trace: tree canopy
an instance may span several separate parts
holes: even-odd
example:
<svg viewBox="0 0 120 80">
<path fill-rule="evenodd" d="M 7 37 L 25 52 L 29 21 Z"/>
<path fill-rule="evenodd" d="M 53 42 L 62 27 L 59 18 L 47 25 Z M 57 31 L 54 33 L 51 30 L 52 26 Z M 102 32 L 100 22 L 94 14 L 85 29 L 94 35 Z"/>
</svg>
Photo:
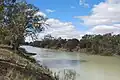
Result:
<svg viewBox="0 0 120 80">
<path fill-rule="evenodd" d="M 32 39 L 36 39 L 37 38 L 36 33 L 39 32 L 43 31 L 44 28 L 43 25 L 47 19 L 47 18 L 41 15 L 35 15 L 35 14 L 40 11 L 39 10 L 38 8 L 31 4 L 26 4 L 28 3 L 23 0 L 4 0 L 4 1 L 2 0 L 2 4 L 0 4 L 1 5 L 3 6 L 0 11 L 0 28 L 2 32 L 0 32 L 1 33 L 0 36 L 2 36 L 4 37 L 0 39 L 2 40 L 0 41 L 5 40 L 12 44 L 14 49 L 18 48 L 20 44 L 20 42 L 21 44 L 23 40 L 24 42 L 24 37 L 29 36 L 33 37 L 32 38 Z M 3 34 L 4 33 L 6 34 Z"/>
<path fill-rule="evenodd" d="M 57 38 L 57 39 L 50 36 L 46 38 L 46 35 L 45 38 L 41 41 L 36 41 L 31 44 L 34 46 L 45 48 L 63 49 L 64 51 L 64 49 L 68 51 L 78 51 L 87 53 L 91 54 L 106 55 L 108 56 L 113 55 L 120 55 L 120 34 L 114 35 L 111 33 L 107 33 L 109 34 L 99 35 L 101 34 L 97 35 L 89 35 L 87 34 L 83 36 L 80 40 L 76 39 L 72 38 L 74 39 L 67 39 Z"/>
</svg>

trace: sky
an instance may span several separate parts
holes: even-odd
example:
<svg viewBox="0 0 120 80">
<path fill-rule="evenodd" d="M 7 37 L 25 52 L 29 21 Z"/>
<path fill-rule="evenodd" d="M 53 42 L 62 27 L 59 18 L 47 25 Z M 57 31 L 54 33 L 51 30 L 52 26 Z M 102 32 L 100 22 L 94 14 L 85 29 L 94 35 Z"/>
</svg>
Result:
<svg viewBox="0 0 120 80">
<path fill-rule="evenodd" d="M 36 13 L 38 15 L 45 15 L 43 16 L 50 18 L 46 21 L 51 25 L 44 31 L 45 32 L 39 33 L 39 39 L 45 35 L 50 34 L 55 37 L 70 38 L 76 38 L 80 39 L 83 35 L 88 34 L 102 34 L 114 32 L 112 33 L 116 34 L 120 33 L 120 0 L 27 0 L 28 3 L 33 4 L 40 9 L 40 12 Z"/>
</svg>

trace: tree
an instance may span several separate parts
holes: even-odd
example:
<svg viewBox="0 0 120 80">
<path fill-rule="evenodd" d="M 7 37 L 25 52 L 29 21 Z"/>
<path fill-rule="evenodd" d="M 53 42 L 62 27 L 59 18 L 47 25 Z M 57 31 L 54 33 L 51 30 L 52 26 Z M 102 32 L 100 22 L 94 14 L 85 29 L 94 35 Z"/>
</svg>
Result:
<svg viewBox="0 0 120 80">
<path fill-rule="evenodd" d="M 4 8 L 4 0 L 0 0 L 0 10 L 1 12 Z"/>
<path fill-rule="evenodd" d="M 86 35 L 88 34 L 84 35 L 80 41 L 80 48 L 86 48 L 87 49 L 91 47 L 92 43 L 91 43 L 93 39 L 94 35 Z"/>
<path fill-rule="evenodd" d="M 11 43 L 13 47 L 13 49 L 17 50 L 21 42 L 24 38 L 26 36 L 31 36 L 33 40 L 34 39 L 38 38 L 37 37 L 36 34 L 37 32 L 41 32 L 43 29 L 42 24 L 45 24 L 45 21 L 48 19 L 42 16 L 35 16 L 35 12 L 36 14 L 39 10 L 38 8 L 33 5 L 29 4 L 26 4 L 28 3 L 22 1 L 16 2 L 14 1 L 16 0 L 5 0 L 4 3 L 6 8 L 3 10 L 4 14 L 5 15 L 0 16 L 2 17 L 0 20 L 1 22 L 2 20 L 1 25 L 3 26 L 0 26 L 1 27 L 4 29 L 8 30 L 9 35 L 7 35 L 11 38 L 9 38 Z M 39 25 L 34 25 L 37 23 Z"/>
<path fill-rule="evenodd" d="M 71 50 L 77 47 L 76 46 L 79 44 L 79 40 L 77 39 L 69 39 L 65 45 L 65 49 L 66 47 L 69 51 L 73 51 Z"/>
</svg>

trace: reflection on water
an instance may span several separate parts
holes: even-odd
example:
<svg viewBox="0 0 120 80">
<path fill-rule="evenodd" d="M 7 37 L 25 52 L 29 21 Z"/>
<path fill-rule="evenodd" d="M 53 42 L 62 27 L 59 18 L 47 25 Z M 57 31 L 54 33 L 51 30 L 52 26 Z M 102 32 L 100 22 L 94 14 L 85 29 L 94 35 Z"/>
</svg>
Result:
<svg viewBox="0 0 120 80">
<path fill-rule="evenodd" d="M 64 60 L 44 60 L 41 62 L 39 63 L 42 64 L 44 66 L 46 66 L 50 68 L 64 68 L 72 66 L 70 67 L 72 67 L 80 65 L 81 62 L 87 62 L 84 60 L 79 61 L 81 60 L 68 60 L 62 59 Z"/>
<path fill-rule="evenodd" d="M 88 55 L 90 56 L 81 53 L 69 52 L 56 51 L 56 50 L 43 49 L 34 47 L 27 46 L 23 46 L 26 50 L 33 53 L 37 53 L 37 55 L 33 56 L 39 63 L 44 65 L 45 66 L 49 67 L 53 72 L 58 72 L 63 70 L 64 69 L 70 69 L 75 70 L 77 74 L 80 74 L 80 76 L 77 76 L 76 80 L 120 80 L 120 57 L 116 57 L 110 56 L 112 57 L 104 56 L 100 56 Z"/>
</svg>

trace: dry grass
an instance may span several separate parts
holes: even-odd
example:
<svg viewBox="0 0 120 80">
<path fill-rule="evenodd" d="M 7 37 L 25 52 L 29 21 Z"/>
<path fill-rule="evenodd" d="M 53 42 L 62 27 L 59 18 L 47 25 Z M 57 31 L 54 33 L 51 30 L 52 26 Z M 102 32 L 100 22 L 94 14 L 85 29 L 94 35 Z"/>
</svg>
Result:
<svg viewBox="0 0 120 80">
<path fill-rule="evenodd" d="M 52 72 L 48 70 L 50 69 L 43 68 L 43 67 L 38 65 L 35 63 L 30 62 L 29 60 L 23 57 L 18 54 L 14 53 L 13 52 L 9 50 L 4 48 L 0 48 L 0 80 L 55 80 L 52 75 Z"/>
</svg>

